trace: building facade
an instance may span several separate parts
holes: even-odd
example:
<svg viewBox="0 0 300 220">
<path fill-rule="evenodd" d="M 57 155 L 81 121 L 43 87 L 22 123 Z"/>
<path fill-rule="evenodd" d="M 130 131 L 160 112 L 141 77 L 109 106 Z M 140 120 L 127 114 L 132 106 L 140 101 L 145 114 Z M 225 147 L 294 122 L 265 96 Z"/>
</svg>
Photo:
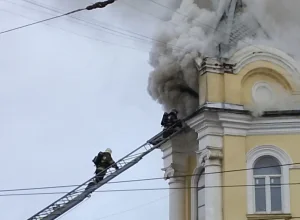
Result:
<svg viewBox="0 0 300 220">
<path fill-rule="evenodd" d="M 247 37 L 254 38 L 258 36 L 269 38 L 269 34 L 265 31 L 254 17 L 248 12 L 245 4 L 240 0 L 232 0 L 227 3 L 228 8 L 221 17 L 216 29 L 217 34 L 223 31 L 230 34 L 224 35 L 216 50 L 220 52 L 214 57 L 200 57 L 194 61 L 199 73 L 199 108 L 186 122 L 189 129 L 164 144 L 161 148 L 163 155 L 165 177 L 168 181 L 170 189 L 169 214 L 169 220 L 236 220 L 291 219 L 300 217 L 300 109 L 295 108 L 294 102 L 300 101 L 299 96 L 300 86 L 297 82 L 300 76 L 299 68 L 295 60 L 283 51 L 261 45 L 248 45 L 238 49 L 237 43 Z M 253 116 L 254 111 L 261 113 Z M 242 19 L 246 14 L 248 19 Z"/>
<path fill-rule="evenodd" d="M 277 102 L 278 95 L 282 90 L 278 91 L 279 87 L 284 89 L 287 94 L 297 94 L 299 88 L 291 76 L 300 76 L 296 63 L 292 58 L 283 52 L 275 49 L 259 45 L 246 47 L 238 51 L 225 62 L 221 62 L 214 58 L 206 58 L 196 62 L 199 72 L 199 100 L 200 106 L 198 111 L 186 122 L 190 129 L 169 141 L 162 146 L 165 176 L 169 182 L 170 192 L 169 211 L 171 220 L 235 220 L 258 219 L 289 219 L 300 217 L 300 163 L 300 129 L 300 110 L 290 110 L 288 105 L 284 110 L 272 110 L 264 112 L 261 116 L 255 117 L 244 107 L 248 105 L 259 105 L 269 102 Z"/>
</svg>

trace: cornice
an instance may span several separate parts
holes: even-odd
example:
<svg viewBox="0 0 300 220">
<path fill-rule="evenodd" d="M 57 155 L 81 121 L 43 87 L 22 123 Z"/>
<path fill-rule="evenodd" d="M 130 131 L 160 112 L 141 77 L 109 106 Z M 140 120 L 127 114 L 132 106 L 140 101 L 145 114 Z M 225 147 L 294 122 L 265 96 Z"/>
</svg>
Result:
<svg viewBox="0 0 300 220">
<path fill-rule="evenodd" d="M 265 135 L 288 134 L 300 134 L 300 116 L 264 117 L 260 118 L 256 118 L 251 116 L 247 114 L 241 114 L 222 112 L 213 112 L 205 111 L 187 121 L 187 125 L 194 129 L 198 134 L 198 139 L 209 134 L 212 135 L 227 135 L 242 136 Z"/>
<path fill-rule="evenodd" d="M 210 57 L 206 57 L 202 59 L 200 58 L 196 58 L 195 61 L 195 65 L 199 73 L 199 75 L 202 75 L 208 72 L 211 73 L 221 74 L 228 73 L 233 73 L 234 64 L 233 66 L 232 64 L 225 62 L 223 62 L 223 60 L 216 58 Z"/>
</svg>

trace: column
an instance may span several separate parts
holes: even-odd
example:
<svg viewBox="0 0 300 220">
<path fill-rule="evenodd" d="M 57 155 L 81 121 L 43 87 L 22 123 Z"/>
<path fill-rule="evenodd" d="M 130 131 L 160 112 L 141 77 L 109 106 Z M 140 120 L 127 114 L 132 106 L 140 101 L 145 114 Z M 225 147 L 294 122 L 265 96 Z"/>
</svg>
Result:
<svg viewBox="0 0 300 220">
<path fill-rule="evenodd" d="M 200 162 L 205 168 L 205 220 L 222 220 L 222 184 L 221 161 L 223 157 L 222 153 L 221 148 L 215 147 L 208 147 L 200 151 Z"/>
<path fill-rule="evenodd" d="M 196 140 L 197 133 L 190 134 L 184 133 L 173 138 L 161 146 L 161 149 L 163 153 L 163 158 L 164 168 L 161 170 L 165 171 L 164 178 L 169 181 L 169 220 L 185 220 L 187 212 L 186 207 L 186 179 L 185 175 L 187 174 L 188 169 L 187 162 L 188 156 L 191 152 L 195 152 L 197 145 L 189 139 L 191 138 Z"/>
<path fill-rule="evenodd" d="M 176 165 L 172 164 L 172 167 L 168 168 L 166 171 L 165 175 L 166 179 L 169 179 L 169 220 L 185 220 L 185 188 L 186 186 L 185 181 L 185 177 L 179 177 L 185 175 L 185 172 L 180 172 L 177 165 L 177 170 L 175 169 Z"/>
</svg>

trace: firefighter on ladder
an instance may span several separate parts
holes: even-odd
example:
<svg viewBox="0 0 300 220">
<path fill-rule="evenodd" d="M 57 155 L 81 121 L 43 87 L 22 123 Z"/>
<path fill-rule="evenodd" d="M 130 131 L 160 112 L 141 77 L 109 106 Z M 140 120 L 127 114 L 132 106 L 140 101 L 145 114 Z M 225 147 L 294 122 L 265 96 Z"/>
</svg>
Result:
<svg viewBox="0 0 300 220">
<path fill-rule="evenodd" d="M 162 141 L 164 139 L 168 137 L 178 130 L 179 128 L 180 130 L 183 126 L 182 123 L 178 118 L 177 116 L 178 112 L 176 109 L 174 109 L 169 113 L 165 112 L 163 115 L 161 122 L 161 126 L 163 127 L 163 136 L 148 143 L 155 145 Z"/>
<path fill-rule="evenodd" d="M 108 148 L 104 151 L 106 152 L 99 152 L 97 156 L 93 159 L 93 161 L 96 167 L 95 174 L 96 174 L 95 181 L 89 183 L 87 187 L 88 188 L 98 183 L 103 180 L 107 172 L 107 168 L 111 167 L 110 166 L 116 169 L 117 171 L 119 168 L 117 164 L 116 164 L 112 158 L 111 153 L 112 155 L 112 150 L 109 148 Z"/>
<path fill-rule="evenodd" d="M 181 129 L 182 128 L 182 124 L 178 118 L 177 116 L 178 112 L 176 109 L 174 109 L 169 113 L 167 113 L 165 112 L 162 119 L 161 124 L 164 128 L 162 129 L 166 132 L 163 133 L 163 138 L 166 138 L 174 133 L 177 129 Z M 176 125 L 174 124 L 179 123 Z M 175 127 L 172 127 L 173 126 Z"/>
</svg>

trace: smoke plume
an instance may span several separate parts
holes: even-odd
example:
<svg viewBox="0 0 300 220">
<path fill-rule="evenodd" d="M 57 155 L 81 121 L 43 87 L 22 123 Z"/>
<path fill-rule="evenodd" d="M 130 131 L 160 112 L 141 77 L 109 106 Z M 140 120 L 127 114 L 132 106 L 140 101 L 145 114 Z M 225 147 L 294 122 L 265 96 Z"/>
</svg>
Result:
<svg viewBox="0 0 300 220">
<path fill-rule="evenodd" d="M 154 44 L 150 54 L 150 63 L 154 69 L 150 74 L 148 85 L 148 91 L 151 97 L 163 106 L 164 110 L 168 111 L 172 108 L 177 108 L 182 117 L 192 113 L 198 106 L 198 78 L 196 69 L 194 63 L 194 59 L 200 55 L 207 56 L 214 56 L 216 53 L 216 46 L 221 42 L 224 37 L 224 32 L 214 32 L 220 18 L 230 2 L 230 0 L 211 0 L 211 4 L 203 6 L 192 0 L 183 0 L 181 5 L 174 13 L 171 20 L 162 24 L 158 29 L 155 38 L 159 40 Z M 294 59 L 298 62 L 300 57 L 300 26 L 299 28 L 300 15 L 297 10 L 300 6 L 300 1 L 296 0 L 244 0 L 248 11 L 240 18 L 245 22 L 252 21 L 247 16 L 254 16 L 258 21 L 271 39 L 267 39 L 258 34 L 255 39 L 244 39 L 238 43 L 236 48 L 232 48 L 231 53 L 240 48 L 246 46 L 253 44 L 261 44 L 274 47 L 292 55 Z M 286 98 L 293 95 L 284 95 L 285 106 L 296 107 L 285 102 L 294 103 L 294 98 Z M 271 108 L 280 108 L 281 104 L 278 100 Z M 263 111 L 265 107 L 260 105 L 257 112 Z M 295 79 L 300 81 L 299 76 Z"/>
</svg>

